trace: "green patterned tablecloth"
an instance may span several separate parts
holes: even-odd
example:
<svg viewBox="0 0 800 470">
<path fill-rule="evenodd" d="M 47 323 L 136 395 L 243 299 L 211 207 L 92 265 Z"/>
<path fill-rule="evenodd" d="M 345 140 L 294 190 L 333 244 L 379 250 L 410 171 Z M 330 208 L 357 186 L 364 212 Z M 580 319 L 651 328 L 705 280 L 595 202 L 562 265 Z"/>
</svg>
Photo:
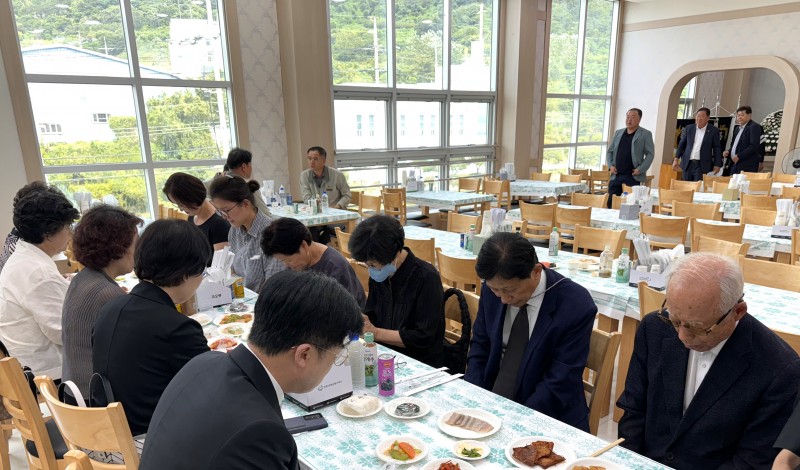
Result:
<svg viewBox="0 0 800 470">
<path fill-rule="evenodd" d="M 490 195 L 476 193 L 449 191 L 424 191 L 420 192 L 407 192 L 407 203 L 436 209 L 455 210 L 457 206 L 461 206 L 495 201 L 494 196 Z"/>
<path fill-rule="evenodd" d="M 361 216 L 356 212 L 332 208 L 328 208 L 326 212 L 313 215 L 304 211 L 294 214 L 293 207 L 287 206 L 276 207 L 271 209 L 270 215 L 276 218 L 288 217 L 298 220 L 307 226 L 332 225 L 338 223 L 346 222 L 352 220 L 358 220 Z"/>
<path fill-rule="evenodd" d="M 738 219 L 740 214 L 740 201 L 722 201 L 722 194 L 699 192 L 695 192 L 693 202 L 700 204 L 709 204 L 720 203 L 720 207 L 719 211 L 723 213 L 725 218 L 732 219 Z M 651 195 L 654 199 L 656 203 L 658 203 L 659 191 L 657 188 L 651 190 Z"/>
<path fill-rule="evenodd" d="M 557 197 L 557 196 L 579 191 L 588 191 L 588 186 L 584 183 L 568 183 L 527 180 L 517 180 L 510 182 L 510 188 L 511 196 Z"/>
</svg>

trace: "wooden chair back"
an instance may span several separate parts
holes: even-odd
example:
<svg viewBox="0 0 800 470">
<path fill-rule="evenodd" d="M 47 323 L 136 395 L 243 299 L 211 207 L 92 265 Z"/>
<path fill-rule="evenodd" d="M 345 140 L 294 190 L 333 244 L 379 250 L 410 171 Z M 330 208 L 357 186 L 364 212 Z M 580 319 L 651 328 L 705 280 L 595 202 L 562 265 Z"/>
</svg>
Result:
<svg viewBox="0 0 800 470">
<path fill-rule="evenodd" d="M 778 198 L 774 196 L 764 195 L 741 194 L 740 199 L 742 208 L 748 207 L 749 208 L 772 210 L 777 210 L 776 202 Z"/>
<path fill-rule="evenodd" d="M 580 183 L 582 182 L 582 176 L 578 174 L 571 175 L 563 174 L 559 174 L 559 182 Z"/>
<path fill-rule="evenodd" d="M 353 269 L 366 295 L 368 295 L 369 289 L 369 273 L 368 269 L 363 264 L 359 263 L 352 258 L 348 258 L 348 262 Z"/>
<path fill-rule="evenodd" d="M 773 175 L 773 179 L 775 183 L 788 183 L 792 184 L 795 182 L 796 176 L 795 174 L 776 173 Z"/>
<path fill-rule="evenodd" d="M 800 354 L 800 335 L 793 334 L 777 330 L 773 330 L 774 334 L 775 333 L 789 345 L 796 353 Z"/>
<path fill-rule="evenodd" d="M 640 232 L 648 236 L 651 247 L 664 248 L 673 248 L 679 244 L 685 244 L 689 219 L 685 217 L 668 217 L 650 216 L 640 213 Z"/>
<path fill-rule="evenodd" d="M 714 224 L 698 219 L 690 219 L 690 228 L 693 244 L 696 237 L 702 236 L 710 238 L 714 238 L 735 243 L 742 243 L 743 232 L 746 225 L 732 223 Z"/>
<path fill-rule="evenodd" d="M 612 201 L 611 208 L 614 209 L 619 210 L 624 201 L 624 197 L 616 195 L 612 195 Z"/>
<path fill-rule="evenodd" d="M 679 202 L 677 200 L 673 205 L 673 215 L 693 219 L 722 220 L 722 213 L 719 211 L 720 203 L 706 204 Z"/>
<path fill-rule="evenodd" d="M 360 211 L 362 191 L 351 190 L 351 200 L 346 209 L 350 211 L 356 212 Z"/>
<path fill-rule="evenodd" d="M 65 455 L 65 460 L 67 463 L 65 470 L 93 470 L 92 462 L 88 455 L 81 451 L 77 450 L 69 450 Z"/>
<path fill-rule="evenodd" d="M 786 186 L 781 188 L 781 192 L 780 199 L 793 199 L 797 200 L 800 199 L 800 187 Z"/>
<path fill-rule="evenodd" d="M 343 232 L 339 226 L 334 228 L 336 236 L 338 249 L 341 254 L 346 258 L 353 258 L 349 250 L 349 242 L 351 233 Z"/>
<path fill-rule="evenodd" d="M 510 182 L 507 180 L 500 180 L 490 179 L 486 178 L 483 183 L 484 189 L 484 193 L 488 195 L 494 195 L 496 199 L 496 205 L 492 207 L 504 208 L 508 211 L 510 208 L 511 203 L 510 186 Z"/>
<path fill-rule="evenodd" d="M 645 282 L 643 281 L 638 283 L 638 293 L 640 312 L 640 320 L 644 318 L 644 316 L 652 312 L 654 312 L 660 309 L 664 302 L 666 297 L 665 292 L 653 289 Z"/>
<path fill-rule="evenodd" d="M 547 182 L 551 181 L 551 174 L 549 173 L 531 172 L 530 176 L 531 180 L 536 181 L 547 181 Z"/>
<path fill-rule="evenodd" d="M 745 176 L 748 181 L 756 180 L 771 179 L 771 173 L 769 172 L 740 172 Z"/>
<path fill-rule="evenodd" d="M 569 175 L 580 175 L 581 177 L 581 181 L 588 182 L 589 180 L 591 170 L 589 169 L 569 169 Z"/>
<path fill-rule="evenodd" d="M 483 217 L 456 213 L 454 212 L 449 215 L 447 221 L 447 231 L 455 233 L 466 233 L 470 231 L 470 225 L 475 225 L 475 232 L 480 233 L 482 229 L 482 221 Z"/>
<path fill-rule="evenodd" d="M 790 256 L 791 256 L 790 264 L 796 265 L 800 265 L 800 229 L 796 228 L 792 230 L 792 239 Z"/>
<path fill-rule="evenodd" d="M 461 289 L 462 291 L 480 294 L 480 281 L 475 270 L 476 263 L 476 259 L 455 258 L 444 254 L 440 248 L 436 248 L 436 254 L 440 275 L 444 284 Z"/>
<path fill-rule="evenodd" d="M 381 196 L 377 196 L 362 194 L 359 209 L 359 213 L 362 219 L 381 214 L 382 200 Z"/>
<path fill-rule="evenodd" d="M 748 224 L 766 226 L 773 226 L 777 215 L 777 210 L 755 209 L 751 207 L 742 207 L 740 210 L 740 223 L 744 225 Z"/>
<path fill-rule="evenodd" d="M 616 356 L 620 345 L 621 336 L 619 332 L 608 333 L 595 328 L 592 332 L 590 343 L 590 349 L 585 368 L 592 372 L 590 379 L 584 379 L 584 390 L 589 396 L 589 421 L 590 431 L 593 435 L 597 435 L 600 420 L 603 415 L 604 406 L 610 399 L 609 392 L 614 370 Z"/>
<path fill-rule="evenodd" d="M 739 263 L 744 274 L 744 278 L 745 282 L 794 292 L 800 292 L 800 266 L 771 261 L 767 261 L 739 256 Z"/>
<path fill-rule="evenodd" d="M 694 190 L 675 190 L 661 189 L 659 192 L 659 213 L 672 215 L 673 205 L 676 202 L 692 203 L 694 198 Z"/>
<path fill-rule="evenodd" d="M 629 194 L 633 193 L 633 186 L 631 186 L 626 184 L 622 184 L 622 192 L 625 193 L 629 193 Z"/>
<path fill-rule="evenodd" d="M 771 178 L 765 179 L 758 179 L 748 180 L 748 193 L 751 194 L 766 195 L 770 195 L 772 188 L 772 184 L 773 182 Z"/>
<path fill-rule="evenodd" d="M 736 243 L 719 239 L 706 237 L 707 236 L 700 236 L 696 237 L 693 237 L 692 252 L 710 252 L 736 259 L 739 255 L 746 256 L 750 246 L 749 243 Z"/>
<path fill-rule="evenodd" d="M 416 257 L 434 265 L 436 264 L 435 251 L 435 242 L 434 238 L 424 239 L 415 239 L 405 238 L 405 246 L 411 249 Z"/>
<path fill-rule="evenodd" d="M 407 219 L 406 205 L 405 200 L 404 193 L 394 190 L 384 190 L 382 193 L 383 207 L 384 215 L 396 218 L 400 221 L 401 225 L 406 225 Z"/>
<path fill-rule="evenodd" d="M 702 181 L 686 181 L 674 179 L 670 179 L 670 190 L 690 190 L 696 192 L 700 192 Z"/>
<path fill-rule="evenodd" d="M 521 232 L 526 238 L 541 240 L 548 240 L 553 227 L 555 223 L 556 204 L 534 204 L 521 201 L 519 203 L 521 219 L 527 223 Z"/>
<path fill-rule="evenodd" d="M 712 186 L 712 191 L 710 192 L 717 194 L 722 194 L 727 187 L 728 189 L 729 181 L 713 181 Z"/>
<path fill-rule="evenodd" d="M 445 328 L 445 339 L 452 344 L 459 340 L 462 334 L 461 311 L 457 296 L 453 295 L 446 300 L 445 307 L 445 317 L 446 321 Z M 477 315 L 479 305 L 480 297 L 472 292 L 466 291 L 462 291 L 466 301 L 472 324 L 475 322 Z"/>
<path fill-rule="evenodd" d="M 622 249 L 626 241 L 627 230 L 615 230 L 578 225 L 575 228 L 575 237 L 573 245 L 573 252 L 599 256 L 599 252 L 602 252 L 609 245 L 614 254 L 615 259 L 619 257 Z"/>
<path fill-rule="evenodd" d="M 559 234 L 559 250 L 561 243 L 573 244 L 575 233 L 575 229 L 576 225 L 591 226 L 591 207 L 577 208 L 579 207 L 564 207 L 558 206 L 556 209 L 556 224 Z"/>
<path fill-rule="evenodd" d="M 703 175 L 703 190 L 708 193 L 713 192 L 713 186 L 714 182 L 724 183 L 725 188 L 729 182 L 731 178 L 730 176 L 711 176 L 707 175 Z"/>
<path fill-rule="evenodd" d="M 608 193 L 602 194 L 588 194 L 572 192 L 571 203 L 573 205 L 599 208 L 606 209 L 609 195 Z"/>
<path fill-rule="evenodd" d="M 590 193 L 606 193 L 608 192 L 610 177 L 610 170 L 606 171 L 599 171 L 593 170 L 590 174 Z"/>
<path fill-rule="evenodd" d="M 157 218 L 162 219 L 166 219 L 170 218 L 170 208 L 167 206 L 163 204 L 159 204 L 158 209 L 158 213 Z"/>
<path fill-rule="evenodd" d="M 464 178 L 458 178 L 458 192 L 470 192 L 479 193 L 481 190 L 483 179 L 482 177 L 468 177 Z"/>
</svg>

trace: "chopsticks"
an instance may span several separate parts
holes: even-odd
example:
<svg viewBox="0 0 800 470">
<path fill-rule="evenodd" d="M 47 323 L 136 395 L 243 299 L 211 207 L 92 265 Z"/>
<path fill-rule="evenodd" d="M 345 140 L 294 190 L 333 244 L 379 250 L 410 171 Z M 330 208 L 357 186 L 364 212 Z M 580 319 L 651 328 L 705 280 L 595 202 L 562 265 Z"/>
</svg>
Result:
<svg viewBox="0 0 800 470">
<path fill-rule="evenodd" d="M 420 378 L 425 377 L 436 374 L 440 372 L 445 371 L 449 368 L 446 367 L 441 367 L 434 370 L 411 376 L 402 378 L 395 381 L 395 385 L 409 381 L 412 381 Z"/>
<path fill-rule="evenodd" d="M 456 374 L 447 377 L 441 380 L 437 380 L 407 391 L 402 395 L 407 397 L 424 390 L 461 378 L 465 374 Z"/>
<path fill-rule="evenodd" d="M 615 441 L 612 442 L 591 454 L 590 453 L 589 457 L 597 457 L 602 454 L 625 441 L 625 439 L 624 438 L 620 438 Z"/>
</svg>

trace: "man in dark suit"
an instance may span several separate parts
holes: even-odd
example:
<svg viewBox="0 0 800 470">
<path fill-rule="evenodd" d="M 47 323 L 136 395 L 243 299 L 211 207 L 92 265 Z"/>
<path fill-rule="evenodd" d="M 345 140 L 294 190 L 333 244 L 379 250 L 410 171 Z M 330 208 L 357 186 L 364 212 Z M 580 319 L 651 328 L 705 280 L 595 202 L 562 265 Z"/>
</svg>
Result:
<svg viewBox="0 0 800 470">
<path fill-rule="evenodd" d="M 545 269 L 538 261 L 534 247 L 519 234 L 497 233 L 483 244 L 476 265 L 477 275 L 484 280 L 477 317 L 473 326 L 466 380 L 563 422 L 589 432 L 588 411 L 583 389 L 582 375 L 588 358 L 590 338 L 597 308 L 588 290 L 551 270 Z"/>
<path fill-rule="evenodd" d="M 800 358 L 787 344 L 760 322 L 747 314 L 747 306 L 743 299 L 744 284 L 741 269 L 733 259 L 710 253 L 692 253 L 676 261 L 671 267 L 667 284 L 665 305 L 670 307 L 646 316 L 638 329 L 624 391 L 617 404 L 625 412 L 619 423 L 619 436 L 626 439 L 622 446 L 677 469 L 769 468 L 778 452 L 772 446 L 791 412 L 800 382 Z"/>
<path fill-rule="evenodd" d="M 675 170 L 681 167 L 684 181 L 702 181 L 703 175 L 712 171 L 716 173 L 722 165 L 721 142 L 719 129 L 709 123 L 710 112 L 708 108 L 702 107 L 695 113 L 695 124 L 688 125 L 683 130 L 673 164 Z"/>
<path fill-rule="evenodd" d="M 733 143 L 730 149 L 723 152 L 723 157 L 727 158 L 731 157 L 732 162 L 730 174 L 737 174 L 743 171 L 750 172 L 755 172 L 759 171 L 760 162 L 763 162 L 763 156 L 761 151 L 760 140 L 762 133 L 762 129 L 759 124 L 751 120 L 752 110 L 750 106 L 740 106 L 736 112 L 736 121 L 738 126 L 734 128 L 733 135 Z"/>
<path fill-rule="evenodd" d="M 193 470 L 298 469 L 298 460 L 296 445 L 284 423 L 280 407 L 284 392 L 304 393 L 319 385 L 334 363 L 345 359 L 344 341 L 350 333 L 362 331 L 363 321 L 356 300 L 334 279 L 318 273 L 283 271 L 270 278 L 260 293 L 255 308 L 255 318 L 248 341 L 227 354 L 213 351 L 197 356 L 179 372 L 166 389 L 153 415 L 140 465 L 140 470 Z"/>
</svg>

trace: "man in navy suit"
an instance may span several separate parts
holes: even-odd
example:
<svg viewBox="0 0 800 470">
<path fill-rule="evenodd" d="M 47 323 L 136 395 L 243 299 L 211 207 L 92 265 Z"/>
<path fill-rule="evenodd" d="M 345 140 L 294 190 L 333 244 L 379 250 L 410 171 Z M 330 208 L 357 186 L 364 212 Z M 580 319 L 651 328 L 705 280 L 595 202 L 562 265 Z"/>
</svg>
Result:
<svg viewBox="0 0 800 470">
<path fill-rule="evenodd" d="M 791 348 L 768 328 L 748 314 L 743 295 L 744 285 L 742 271 L 735 260 L 712 253 L 692 253 L 674 262 L 668 275 L 665 308 L 645 316 L 637 332 L 624 391 L 617 404 L 625 412 L 619 423 L 619 436 L 625 438 L 624 447 L 676 469 L 769 468 L 778 453 L 773 444 L 792 411 L 800 380 L 800 358 Z"/>
<path fill-rule="evenodd" d="M 675 171 L 680 167 L 683 173 L 683 181 L 702 181 L 703 175 L 712 171 L 716 174 L 722 165 L 721 142 L 719 129 L 709 123 L 710 111 L 707 107 L 702 107 L 695 113 L 695 124 L 688 125 L 683 130 L 673 165 Z"/>
<path fill-rule="evenodd" d="M 589 351 L 589 345 L 597 307 L 586 289 L 552 270 L 545 269 L 538 261 L 534 247 L 521 235 L 501 232 L 488 239 L 481 248 L 476 265 L 477 274 L 484 282 L 477 317 L 474 324 L 465 380 L 573 426 L 588 432 L 588 409 L 584 393 L 582 377 Z"/>
<path fill-rule="evenodd" d="M 283 421 L 280 405 L 284 392 L 304 393 L 319 385 L 334 363 L 345 358 L 344 340 L 349 334 L 363 330 L 363 321 L 356 300 L 334 279 L 319 273 L 283 271 L 270 278 L 260 293 L 255 308 L 254 322 L 248 341 L 226 354 L 212 350 L 189 361 L 173 379 L 162 395 L 150 424 L 140 466 L 140 470 L 201 470 L 298 469 L 297 447 Z"/>
<path fill-rule="evenodd" d="M 762 129 L 759 124 L 751 120 L 752 110 L 750 106 L 740 106 L 736 112 L 736 121 L 738 125 L 733 132 L 733 143 L 730 150 L 726 150 L 722 156 L 726 158 L 731 158 L 732 162 L 730 174 L 737 174 L 743 171 L 750 172 L 757 172 L 763 160 L 763 156 L 761 151 L 760 140 L 762 133 Z"/>
</svg>

